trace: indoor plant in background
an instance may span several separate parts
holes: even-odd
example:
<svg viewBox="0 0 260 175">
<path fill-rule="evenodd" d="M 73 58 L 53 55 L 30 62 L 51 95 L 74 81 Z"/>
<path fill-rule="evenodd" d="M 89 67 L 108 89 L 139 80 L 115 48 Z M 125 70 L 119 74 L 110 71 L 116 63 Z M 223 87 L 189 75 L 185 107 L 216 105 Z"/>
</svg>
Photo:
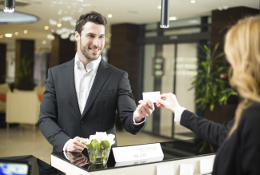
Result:
<svg viewBox="0 0 260 175">
<path fill-rule="evenodd" d="M 111 147 L 115 142 L 115 135 L 111 134 L 107 134 L 106 132 L 96 132 L 96 134 L 94 135 L 90 135 L 89 139 L 86 139 L 85 143 L 84 141 L 83 143 L 87 149 L 88 150 L 89 158 L 91 164 L 106 164 L 108 159 L 111 148 Z"/>
<path fill-rule="evenodd" d="M 211 112 L 212 111 L 213 111 L 215 106 L 218 105 L 223 105 L 227 104 L 227 102 L 228 98 L 232 95 L 237 95 L 237 94 L 228 84 L 227 77 L 228 71 L 228 67 L 221 64 L 221 60 L 217 60 L 225 54 L 221 53 L 215 56 L 216 51 L 219 45 L 218 42 L 213 49 L 212 54 L 210 50 L 206 45 L 203 46 L 199 45 L 200 49 L 204 52 L 205 56 L 199 56 L 205 59 L 205 60 L 198 64 L 201 68 L 196 76 L 194 81 L 192 81 L 192 87 L 188 90 L 195 88 L 195 91 L 197 108 L 202 108 L 200 109 L 205 110 L 208 105 Z"/>
<path fill-rule="evenodd" d="M 229 85 L 227 79 L 228 67 L 223 65 L 223 60 L 218 59 L 225 55 L 223 52 L 216 55 L 215 54 L 218 48 L 219 44 L 217 43 L 214 47 L 213 52 L 205 45 L 203 46 L 199 45 L 199 47 L 203 52 L 205 56 L 199 56 L 205 60 L 199 63 L 200 69 L 198 70 L 198 74 L 194 77 L 194 81 L 192 81 L 192 87 L 188 90 L 195 88 L 195 92 L 197 108 L 200 108 L 204 113 L 204 117 L 215 122 L 221 123 L 225 120 L 229 120 L 230 118 L 234 116 L 236 105 L 227 106 L 227 102 L 230 97 L 237 94 Z M 207 147 L 211 152 L 215 152 L 214 151 L 212 144 L 205 140 L 197 145 L 200 147 L 200 153 Z"/>
<path fill-rule="evenodd" d="M 33 64 L 31 60 L 27 59 L 25 58 L 27 57 L 22 57 L 24 58 L 21 58 L 17 69 L 16 70 L 16 77 L 15 88 L 22 90 L 33 90 L 34 85 L 33 84 Z"/>
</svg>

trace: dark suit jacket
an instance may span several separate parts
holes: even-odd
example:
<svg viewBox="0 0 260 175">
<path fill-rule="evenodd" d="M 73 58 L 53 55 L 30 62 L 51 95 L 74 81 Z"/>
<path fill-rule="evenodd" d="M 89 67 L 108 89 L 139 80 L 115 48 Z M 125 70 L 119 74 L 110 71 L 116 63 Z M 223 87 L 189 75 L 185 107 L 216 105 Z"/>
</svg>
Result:
<svg viewBox="0 0 260 175">
<path fill-rule="evenodd" d="M 136 105 L 131 90 L 127 73 L 118 69 L 102 60 L 101 61 L 86 104 L 83 114 L 81 115 L 78 104 L 74 80 L 74 59 L 66 63 L 53 67 L 48 70 L 48 77 L 46 81 L 46 91 L 44 92 L 41 104 L 38 125 L 45 138 L 53 145 L 55 151 L 61 152 L 65 143 L 70 139 L 76 136 L 87 138 L 97 132 L 95 131 L 116 134 L 115 127 L 115 111 L 117 110 L 121 121 L 126 130 L 132 134 L 136 134 L 145 127 L 146 123 L 139 125 L 133 125 L 133 113 L 136 109 Z"/>
<path fill-rule="evenodd" d="M 244 111 L 236 131 L 234 132 L 230 138 L 227 138 L 228 133 L 233 125 L 234 119 L 221 125 L 213 122 L 201 117 L 198 117 L 194 114 L 186 110 L 183 113 L 181 117 L 181 125 L 182 125 L 190 129 L 195 133 L 215 144 L 220 146 L 216 154 L 212 175 L 260 175 L 260 103 L 254 103 L 244 110 Z"/>
</svg>

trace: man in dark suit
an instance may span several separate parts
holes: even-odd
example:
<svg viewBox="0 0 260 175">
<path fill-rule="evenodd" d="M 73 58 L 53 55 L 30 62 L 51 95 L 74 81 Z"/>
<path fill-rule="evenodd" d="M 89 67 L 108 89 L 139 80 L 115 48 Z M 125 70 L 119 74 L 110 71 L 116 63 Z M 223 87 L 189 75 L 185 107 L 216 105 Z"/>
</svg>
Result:
<svg viewBox="0 0 260 175">
<path fill-rule="evenodd" d="M 136 134 L 144 128 L 146 124 L 146 117 L 152 113 L 154 109 L 154 105 L 148 100 L 144 101 L 140 99 L 138 107 L 136 107 L 129 82 L 127 73 L 118 69 L 102 60 L 101 56 L 101 52 L 104 47 L 105 41 L 105 28 L 107 21 L 102 15 L 96 12 L 92 12 L 81 15 L 76 24 L 75 36 L 77 43 L 77 52 L 75 58 L 68 62 L 52 68 L 48 69 L 48 77 L 46 81 L 46 91 L 44 92 L 40 110 L 38 125 L 41 131 L 46 138 L 53 146 L 53 152 L 69 151 L 72 152 L 83 152 L 84 146 L 81 141 L 97 132 L 95 131 L 116 134 L 115 129 L 115 113 L 117 109 L 121 121 L 125 129 L 132 134 Z"/>
</svg>

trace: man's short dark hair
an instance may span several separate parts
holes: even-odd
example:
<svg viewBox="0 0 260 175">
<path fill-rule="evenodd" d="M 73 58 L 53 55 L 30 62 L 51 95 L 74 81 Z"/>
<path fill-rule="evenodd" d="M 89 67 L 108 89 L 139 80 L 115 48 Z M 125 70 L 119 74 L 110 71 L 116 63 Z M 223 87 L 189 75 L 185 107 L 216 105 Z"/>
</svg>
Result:
<svg viewBox="0 0 260 175">
<path fill-rule="evenodd" d="M 81 36 L 82 27 L 88 22 L 92 22 L 96 24 L 104 25 L 105 26 L 107 25 L 107 21 L 106 18 L 99 13 L 94 11 L 91 11 L 91 12 L 83 14 L 83 16 L 82 14 L 78 20 L 77 19 L 75 31 L 77 31 Z"/>
</svg>

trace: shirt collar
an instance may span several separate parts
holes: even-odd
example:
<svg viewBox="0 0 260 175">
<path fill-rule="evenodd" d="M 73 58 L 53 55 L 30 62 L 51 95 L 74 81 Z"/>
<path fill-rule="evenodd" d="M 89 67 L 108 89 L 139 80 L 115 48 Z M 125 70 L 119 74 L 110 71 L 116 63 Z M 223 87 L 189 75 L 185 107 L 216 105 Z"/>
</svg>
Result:
<svg viewBox="0 0 260 175">
<path fill-rule="evenodd" d="M 87 72 L 91 71 L 92 69 L 95 73 L 96 72 L 99 65 L 101 61 L 101 54 L 97 60 L 94 60 L 87 64 L 86 68 Z M 84 69 L 84 65 L 83 64 L 79 59 L 77 54 L 76 52 L 75 59 L 75 68 L 79 69 L 80 70 Z"/>
</svg>

